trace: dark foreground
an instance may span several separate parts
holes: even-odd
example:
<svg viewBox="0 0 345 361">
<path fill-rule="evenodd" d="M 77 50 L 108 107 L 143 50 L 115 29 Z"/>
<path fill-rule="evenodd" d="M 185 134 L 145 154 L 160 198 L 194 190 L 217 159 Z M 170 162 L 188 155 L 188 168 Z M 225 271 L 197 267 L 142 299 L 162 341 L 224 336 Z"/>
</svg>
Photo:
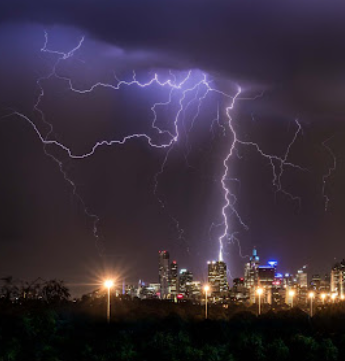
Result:
<svg viewBox="0 0 345 361">
<path fill-rule="evenodd" d="M 115 302 L 112 322 L 108 326 L 105 320 L 105 303 L 94 304 L 68 303 L 61 305 L 48 305 L 42 302 L 30 302 L 22 304 L 0 304 L 0 361 L 31 360 L 54 361 L 108 361 L 112 360 L 135 361 L 167 360 L 178 361 L 247 361 L 264 360 L 277 361 L 297 360 L 310 361 L 315 360 L 326 361 L 345 360 L 345 306 L 340 304 L 321 310 L 312 318 L 298 309 L 274 313 L 268 312 L 258 317 L 251 312 L 236 308 L 227 310 L 214 308 L 210 310 L 210 320 L 203 320 L 202 307 L 185 304 L 176 305 L 153 301 L 133 303 L 125 300 Z"/>
</svg>

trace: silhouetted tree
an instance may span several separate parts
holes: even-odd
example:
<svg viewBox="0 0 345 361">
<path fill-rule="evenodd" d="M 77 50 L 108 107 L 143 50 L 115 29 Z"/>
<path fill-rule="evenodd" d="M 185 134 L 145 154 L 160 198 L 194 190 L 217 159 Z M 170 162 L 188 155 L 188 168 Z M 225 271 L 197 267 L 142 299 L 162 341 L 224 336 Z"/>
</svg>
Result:
<svg viewBox="0 0 345 361">
<path fill-rule="evenodd" d="M 46 282 L 42 289 L 42 296 L 45 301 L 49 303 L 55 303 L 59 302 L 66 301 L 68 300 L 70 296 L 69 289 L 65 286 L 63 281 L 54 279 Z"/>
<path fill-rule="evenodd" d="M 19 296 L 19 290 L 17 286 L 13 283 L 13 278 L 12 276 L 9 276 L 1 278 L 1 281 L 3 281 L 3 285 L 1 287 L 0 291 L 1 295 L 4 299 L 8 301 L 14 298 Z"/>
</svg>

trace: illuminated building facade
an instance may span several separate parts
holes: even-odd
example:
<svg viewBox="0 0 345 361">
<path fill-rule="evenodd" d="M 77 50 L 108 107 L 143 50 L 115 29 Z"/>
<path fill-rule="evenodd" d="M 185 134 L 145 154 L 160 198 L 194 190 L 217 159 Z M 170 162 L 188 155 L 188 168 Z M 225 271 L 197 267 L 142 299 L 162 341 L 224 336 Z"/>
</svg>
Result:
<svg viewBox="0 0 345 361">
<path fill-rule="evenodd" d="M 178 266 L 176 261 L 174 261 L 171 263 L 170 274 L 170 294 L 174 296 L 176 296 L 179 292 L 179 287 L 178 270 Z"/>
<path fill-rule="evenodd" d="M 252 255 L 250 258 L 250 260 L 245 266 L 245 272 L 244 279 L 245 287 L 247 288 L 251 303 L 255 303 L 255 293 L 258 286 L 258 275 L 259 263 L 260 259 L 257 253 L 257 251 L 254 247 Z"/>
<path fill-rule="evenodd" d="M 189 271 L 186 269 L 182 269 L 180 270 L 179 281 L 179 293 L 184 294 L 182 295 L 187 296 L 189 295 L 190 287 L 189 288 L 190 285 L 193 281 L 193 273 Z"/>
<path fill-rule="evenodd" d="M 208 283 L 211 288 L 211 294 L 216 297 L 220 296 L 225 293 L 229 291 L 229 287 L 227 279 L 227 267 L 225 262 L 221 261 L 209 261 L 208 264 Z"/>
<path fill-rule="evenodd" d="M 333 267 L 331 271 L 330 283 L 331 293 L 336 293 L 340 296 L 344 295 L 345 293 L 345 289 L 344 285 L 345 281 L 345 260 L 343 259 L 340 263 L 336 263 Z"/>
<path fill-rule="evenodd" d="M 272 304 L 273 297 L 272 296 L 272 291 L 273 283 L 275 280 L 276 267 L 272 267 L 271 265 L 266 265 L 268 266 L 259 266 L 258 271 L 259 286 L 263 289 L 263 294 L 262 298 L 264 303 Z"/>
<path fill-rule="evenodd" d="M 170 271 L 169 252 L 165 251 L 159 251 L 159 270 L 160 298 L 164 299 L 168 297 L 169 291 Z"/>
<path fill-rule="evenodd" d="M 305 305 L 307 303 L 308 295 L 308 284 L 307 277 L 306 266 L 303 266 L 302 269 L 298 269 L 296 277 L 297 281 L 297 303 L 301 305 Z"/>
</svg>

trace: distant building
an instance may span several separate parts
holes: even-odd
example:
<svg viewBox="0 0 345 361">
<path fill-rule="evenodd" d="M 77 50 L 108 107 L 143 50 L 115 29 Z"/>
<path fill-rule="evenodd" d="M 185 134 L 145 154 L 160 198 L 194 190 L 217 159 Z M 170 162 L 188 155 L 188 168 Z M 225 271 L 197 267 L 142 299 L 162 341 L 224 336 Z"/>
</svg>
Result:
<svg viewBox="0 0 345 361">
<path fill-rule="evenodd" d="M 165 251 L 159 251 L 159 270 L 160 298 L 164 299 L 168 297 L 169 291 L 170 271 L 169 252 Z"/>
<path fill-rule="evenodd" d="M 307 304 L 308 296 L 308 282 L 307 277 L 306 266 L 303 266 L 302 268 L 297 271 L 296 280 L 297 278 L 297 298 L 296 300 L 298 305 L 305 305 Z"/>
<path fill-rule="evenodd" d="M 316 292 L 320 292 L 319 291 L 321 287 L 322 278 L 321 277 L 319 274 L 313 274 L 312 277 L 310 284 L 310 288 Z"/>
<path fill-rule="evenodd" d="M 266 265 L 268 266 L 259 266 L 258 271 L 259 286 L 263 289 L 263 302 L 265 303 L 272 304 L 273 300 L 272 293 L 273 282 L 275 281 L 276 266 Z"/>
<path fill-rule="evenodd" d="M 182 269 L 180 270 L 179 281 L 179 293 L 180 293 L 185 296 L 188 296 L 188 291 L 189 291 L 188 287 L 193 281 L 193 273 L 189 271 L 186 269 Z"/>
<path fill-rule="evenodd" d="M 330 276 L 329 274 L 325 274 L 323 280 L 321 280 L 320 287 L 320 292 L 327 293 L 331 292 L 330 291 Z"/>
<path fill-rule="evenodd" d="M 343 296 L 345 293 L 344 294 L 345 289 L 344 285 L 345 281 L 345 260 L 343 259 L 340 263 L 336 263 L 331 270 L 330 283 L 331 292 L 333 293 L 337 293 L 339 296 Z"/>
<path fill-rule="evenodd" d="M 176 260 L 171 263 L 170 274 L 170 293 L 172 296 L 176 296 L 179 292 L 179 288 L 178 267 Z"/>
<path fill-rule="evenodd" d="M 260 259 L 257 253 L 257 251 L 254 247 L 252 255 L 250 258 L 250 260 L 245 266 L 245 272 L 244 279 L 245 287 L 247 288 L 251 303 L 255 303 L 256 289 L 258 286 L 258 273 L 259 263 Z"/>
<path fill-rule="evenodd" d="M 227 279 L 227 267 L 225 262 L 221 261 L 208 261 L 208 283 L 211 289 L 211 295 L 215 297 L 222 297 L 225 293 L 229 291 L 229 287 Z"/>
<path fill-rule="evenodd" d="M 237 278 L 233 279 L 233 286 L 231 292 L 231 296 L 234 300 L 238 301 L 242 301 L 242 302 L 246 300 L 248 296 L 248 292 L 246 287 L 245 286 L 245 282 L 243 277 L 241 278 Z"/>
</svg>

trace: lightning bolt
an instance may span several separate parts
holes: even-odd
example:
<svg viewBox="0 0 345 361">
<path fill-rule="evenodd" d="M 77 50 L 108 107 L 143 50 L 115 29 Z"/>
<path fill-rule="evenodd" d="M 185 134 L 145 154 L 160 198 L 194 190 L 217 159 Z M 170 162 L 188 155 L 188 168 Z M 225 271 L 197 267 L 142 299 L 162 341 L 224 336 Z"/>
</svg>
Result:
<svg viewBox="0 0 345 361">
<path fill-rule="evenodd" d="M 72 79 L 59 73 L 59 64 L 73 57 L 83 44 L 85 37 L 81 38 L 76 47 L 66 53 L 48 48 L 48 32 L 44 33 L 45 41 L 41 52 L 56 57 L 55 61 L 50 72 L 36 81 L 39 92 L 37 99 L 34 105 L 34 111 L 39 115 L 41 120 L 48 130 L 45 134 L 41 131 L 36 123 L 26 115 L 16 110 L 13 111 L 5 117 L 16 116 L 28 123 L 32 128 L 42 143 L 45 154 L 51 158 L 58 166 L 64 178 L 71 186 L 74 194 L 83 205 L 85 214 L 93 219 L 93 232 L 98 243 L 99 237 L 98 224 L 100 219 L 87 208 L 86 204 L 78 192 L 77 185 L 69 176 L 64 167 L 64 163 L 47 150 L 58 148 L 64 151 L 70 160 L 80 160 L 93 156 L 99 147 L 121 146 L 133 140 L 143 139 L 151 148 L 165 151 L 165 155 L 159 170 L 155 175 L 153 191 L 158 200 L 161 207 L 166 209 L 166 202 L 160 197 L 158 192 L 160 176 L 164 173 L 170 155 L 182 136 L 180 132 L 180 122 L 185 128 L 185 136 L 187 141 L 201 112 L 202 107 L 209 94 L 215 94 L 226 102 L 225 110 L 226 122 L 222 124 L 221 119 L 220 103 L 217 101 L 216 117 L 211 120 L 210 129 L 213 133 L 215 124 L 222 130 L 223 136 L 229 135 L 231 139 L 229 149 L 223 159 L 222 165 L 224 170 L 220 182 L 224 197 L 224 203 L 220 212 L 223 220 L 218 226 L 224 227 L 223 232 L 218 239 L 219 245 L 219 260 L 223 261 L 224 242 L 233 240 L 240 244 L 235 232 L 230 232 L 229 218 L 232 214 L 246 231 L 249 228 L 236 209 L 237 198 L 228 185 L 229 181 L 239 180 L 230 177 L 229 163 L 234 154 L 239 157 L 239 148 L 244 147 L 252 148 L 268 161 L 272 170 L 272 184 L 276 193 L 281 192 L 295 201 L 300 199 L 283 189 L 281 181 L 285 168 L 290 167 L 304 171 L 305 169 L 288 161 L 291 148 L 302 131 L 302 127 L 296 118 L 296 131 L 283 156 L 272 155 L 268 154 L 255 142 L 241 140 L 236 131 L 231 114 L 237 101 L 244 100 L 254 100 L 264 95 L 262 93 L 252 98 L 241 97 L 242 91 L 241 87 L 237 87 L 236 93 L 232 95 L 211 86 L 212 81 L 205 75 L 189 70 L 181 81 L 177 81 L 177 77 L 170 71 L 170 78 L 163 80 L 156 72 L 152 78 L 145 82 L 140 82 L 134 71 L 131 80 L 119 80 L 115 74 L 113 83 L 96 82 L 87 88 L 76 87 Z M 124 87 L 131 87 L 148 88 L 154 85 L 169 89 L 168 98 L 159 102 L 154 103 L 151 108 L 152 115 L 151 128 L 155 133 L 155 138 L 147 133 L 136 133 L 125 136 L 121 139 L 99 140 L 86 152 L 81 154 L 74 153 L 72 149 L 55 138 L 53 126 L 46 118 L 44 113 L 40 107 L 45 95 L 43 83 L 53 78 L 66 83 L 70 91 L 81 96 L 92 93 L 99 88 L 104 88 L 114 91 L 119 91 Z M 172 118 L 173 130 L 164 129 L 158 125 L 158 119 L 157 108 L 170 106 L 174 102 L 175 93 L 177 97 L 177 108 Z M 197 105 L 188 130 L 185 123 L 185 116 L 188 109 L 195 101 Z M 179 231 L 179 239 L 184 239 L 184 232 L 175 216 L 170 215 Z M 202 93 L 200 89 L 204 89 Z"/>
<path fill-rule="evenodd" d="M 335 155 L 333 151 L 327 143 L 334 137 L 332 136 L 323 142 L 322 145 L 327 151 L 331 156 L 333 160 L 333 165 L 328 168 L 328 172 L 323 176 L 322 181 L 323 181 L 322 192 L 324 200 L 325 207 L 325 211 L 329 211 L 328 210 L 330 199 L 326 192 L 327 182 L 330 177 L 331 177 L 332 173 L 336 171 L 337 164 L 337 160 Z"/>
</svg>

